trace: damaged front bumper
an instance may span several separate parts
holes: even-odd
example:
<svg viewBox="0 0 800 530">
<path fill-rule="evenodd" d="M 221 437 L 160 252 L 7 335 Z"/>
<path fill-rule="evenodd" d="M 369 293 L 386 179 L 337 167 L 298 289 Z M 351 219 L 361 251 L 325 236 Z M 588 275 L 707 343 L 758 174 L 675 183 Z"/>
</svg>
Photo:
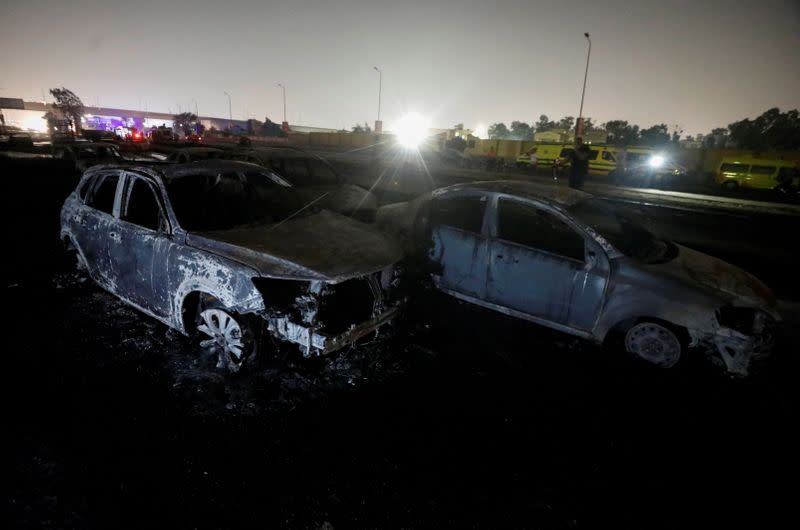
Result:
<svg viewBox="0 0 800 530">
<path fill-rule="evenodd" d="M 774 348 L 775 342 L 775 331 L 776 325 L 780 318 L 777 314 L 771 315 L 761 311 L 753 311 L 752 320 L 748 317 L 746 325 L 740 322 L 735 324 L 733 319 L 723 319 L 731 321 L 732 325 L 723 325 L 719 322 L 713 330 L 707 331 L 691 331 L 693 345 L 701 344 L 706 346 L 707 351 L 723 362 L 728 373 L 734 376 L 745 377 L 750 374 L 755 364 L 768 358 Z M 718 311 L 717 317 L 718 323 L 720 319 Z"/>
<path fill-rule="evenodd" d="M 762 360 L 769 356 L 774 346 L 774 340 L 770 334 L 756 335 L 747 335 L 730 328 L 719 328 L 713 336 L 713 341 L 716 351 L 724 363 L 727 371 L 732 375 L 744 377 L 749 375 L 754 362 Z"/>
<path fill-rule="evenodd" d="M 391 321 L 400 311 L 401 303 L 397 303 L 366 321 L 351 325 L 349 329 L 339 334 L 330 335 L 321 330 L 309 325 L 301 324 L 294 322 L 287 316 L 279 317 L 268 318 L 268 330 L 279 338 L 298 345 L 304 356 L 323 355 L 336 351 L 375 331 L 383 325 Z"/>
</svg>

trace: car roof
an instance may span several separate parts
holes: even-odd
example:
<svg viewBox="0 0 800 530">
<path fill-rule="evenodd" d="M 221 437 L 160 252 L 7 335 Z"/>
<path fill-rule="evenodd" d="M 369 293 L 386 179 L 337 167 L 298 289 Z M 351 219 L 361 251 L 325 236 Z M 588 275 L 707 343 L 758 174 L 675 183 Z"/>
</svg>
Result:
<svg viewBox="0 0 800 530">
<path fill-rule="evenodd" d="M 197 177 L 217 174 L 221 171 L 248 171 L 252 170 L 269 173 L 270 171 L 259 165 L 245 162 L 219 160 L 205 160 L 179 164 L 140 165 L 133 161 L 121 163 L 96 165 L 86 170 L 85 175 L 112 170 L 135 171 L 153 177 L 160 177 L 166 182 L 186 177 Z"/>
<path fill-rule="evenodd" d="M 559 187 L 544 187 L 521 181 L 500 180 L 496 181 L 482 181 L 457 184 L 436 190 L 435 195 L 457 191 L 475 191 L 513 195 L 526 198 L 541 200 L 563 206 L 571 206 L 592 197 L 593 195 L 577 190 Z"/>
<path fill-rule="evenodd" d="M 249 151 L 254 154 L 268 158 L 289 158 L 306 159 L 311 158 L 320 159 L 320 157 L 314 153 L 293 147 L 287 146 L 260 146 L 250 148 Z"/>
<path fill-rule="evenodd" d="M 99 146 L 106 147 L 110 146 L 117 147 L 117 145 L 113 143 L 105 142 L 92 142 L 80 141 L 82 142 L 59 143 L 53 144 L 53 147 L 95 147 Z"/>
<path fill-rule="evenodd" d="M 190 154 L 209 153 L 223 153 L 225 150 L 215 147 L 182 147 L 175 150 L 174 152 L 185 152 Z"/>
<path fill-rule="evenodd" d="M 158 166 L 158 169 L 167 180 L 173 180 L 178 178 L 207 175 L 217 173 L 221 171 L 256 171 L 265 172 L 265 168 L 259 165 L 246 162 L 233 161 L 214 159 L 172 165 Z"/>
<path fill-rule="evenodd" d="M 720 163 L 738 163 L 756 165 L 774 165 L 784 167 L 793 167 L 800 164 L 800 161 L 795 161 L 778 159 L 760 158 L 749 156 L 730 156 L 721 158 Z"/>
</svg>

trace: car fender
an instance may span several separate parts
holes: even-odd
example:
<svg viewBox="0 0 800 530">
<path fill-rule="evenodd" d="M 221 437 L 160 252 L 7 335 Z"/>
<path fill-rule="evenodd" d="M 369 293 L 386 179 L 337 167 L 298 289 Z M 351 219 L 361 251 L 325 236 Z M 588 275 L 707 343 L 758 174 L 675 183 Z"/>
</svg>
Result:
<svg viewBox="0 0 800 530">
<path fill-rule="evenodd" d="M 175 286 L 172 304 L 171 319 L 173 327 L 183 333 L 187 333 L 183 323 L 183 304 L 189 293 L 198 292 L 214 297 L 227 307 L 239 313 L 255 313 L 265 310 L 262 296 L 253 283 L 252 278 L 259 275 L 254 269 L 232 260 L 197 250 L 193 250 L 186 254 L 181 254 L 175 257 L 175 263 L 170 268 L 175 275 L 171 283 Z"/>
<path fill-rule="evenodd" d="M 711 330 L 717 327 L 715 312 L 717 308 L 723 305 L 722 301 L 699 289 L 695 289 L 676 281 L 667 280 L 644 274 L 639 278 L 631 278 L 632 274 L 638 276 L 635 271 L 623 279 L 613 273 L 606 295 L 606 300 L 593 332 L 595 339 L 602 342 L 610 332 L 623 322 L 632 321 L 643 318 L 659 319 L 690 330 Z"/>
</svg>

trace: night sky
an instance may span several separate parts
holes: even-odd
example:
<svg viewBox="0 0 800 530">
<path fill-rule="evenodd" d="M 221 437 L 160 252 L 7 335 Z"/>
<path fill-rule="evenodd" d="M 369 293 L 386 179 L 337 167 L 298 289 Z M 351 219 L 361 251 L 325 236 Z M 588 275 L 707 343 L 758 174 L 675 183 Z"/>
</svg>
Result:
<svg viewBox="0 0 800 530">
<path fill-rule="evenodd" d="M 387 126 L 409 109 L 431 116 L 433 126 L 446 127 L 462 121 L 467 127 L 517 119 L 532 122 L 543 112 L 553 119 L 578 113 L 587 47 L 583 32 L 590 31 L 593 43 L 584 114 L 598 122 L 622 118 L 646 127 L 661 122 L 684 129 L 687 134 L 701 133 L 776 106 L 784 110 L 800 107 L 800 0 L 546 1 L 289 0 L 283 1 L 63 1 L 5 0 L 0 8 L 0 96 L 42 100 L 42 89 L 63 85 L 75 91 L 86 104 L 163 111 L 194 110 L 195 100 L 201 115 L 228 116 L 228 102 L 223 90 L 231 93 L 234 118 L 282 119 L 280 82 L 287 86 L 288 119 L 291 123 L 338 128 L 376 119 L 378 78 L 373 65 L 384 69 L 382 116 Z"/>
</svg>

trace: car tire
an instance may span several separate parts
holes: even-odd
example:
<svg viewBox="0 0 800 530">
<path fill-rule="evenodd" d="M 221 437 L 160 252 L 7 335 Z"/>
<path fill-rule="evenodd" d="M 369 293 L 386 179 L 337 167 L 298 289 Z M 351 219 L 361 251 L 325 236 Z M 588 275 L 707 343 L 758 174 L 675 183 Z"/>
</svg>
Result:
<svg viewBox="0 0 800 530">
<path fill-rule="evenodd" d="M 730 180 L 723 183 L 722 182 L 722 187 L 727 190 L 733 190 L 738 189 L 739 186 L 737 182 L 732 180 Z"/>
<path fill-rule="evenodd" d="M 664 322 L 652 320 L 638 321 L 626 331 L 623 340 L 624 348 L 627 353 L 652 365 L 662 368 L 674 368 L 684 356 L 687 346 L 684 334 L 678 329 Z"/>
<path fill-rule="evenodd" d="M 217 357 L 217 368 L 232 373 L 239 372 L 244 365 L 253 363 L 259 352 L 261 335 L 257 319 L 252 315 L 243 315 L 229 309 L 216 300 L 201 300 L 197 316 L 196 332 L 200 340 L 200 346 L 208 351 L 213 352 Z"/>
</svg>

